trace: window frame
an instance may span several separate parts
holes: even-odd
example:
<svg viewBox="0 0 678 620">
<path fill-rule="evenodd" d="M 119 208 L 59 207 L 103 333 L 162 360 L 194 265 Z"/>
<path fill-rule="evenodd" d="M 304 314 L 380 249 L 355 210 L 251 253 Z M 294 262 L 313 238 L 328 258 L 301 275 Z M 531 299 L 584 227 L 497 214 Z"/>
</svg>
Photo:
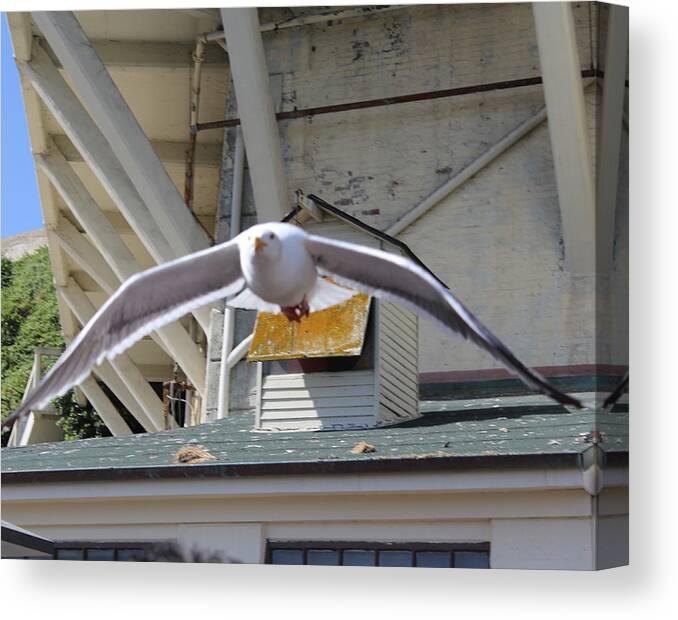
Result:
<svg viewBox="0 0 678 620">
<path fill-rule="evenodd" d="M 67 561 L 95 561 L 88 559 L 87 554 L 88 549 L 111 549 L 115 552 L 112 560 L 102 560 L 105 561 L 140 561 L 138 560 L 118 560 L 118 550 L 135 549 L 140 549 L 145 558 L 154 545 L 161 541 L 150 542 L 148 541 L 114 541 L 116 542 L 100 541 L 67 540 L 65 541 L 55 541 L 53 560 L 62 560 L 57 557 L 59 550 L 79 550 L 83 552 L 83 558 L 80 560 L 64 560 Z"/>
<path fill-rule="evenodd" d="M 343 552 L 347 550 L 354 550 L 375 551 L 373 567 L 379 567 L 379 552 L 384 551 L 406 551 L 411 553 L 411 562 L 410 567 L 421 568 L 416 566 L 416 553 L 429 551 L 448 552 L 450 556 L 450 564 L 447 568 L 454 568 L 454 553 L 459 552 L 487 552 L 489 562 L 490 542 L 428 542 L 394 541 L 300 540 L 290 540 L 266 539 L 265 564 L 273 566 L 272 559 L 273 551 L 288 549 L 302 551 L 303 565 L 308 566 L 316 566 L 308 563 L 308 550 L 327 550 L 338 551 L 338 566 L 343 566 Z M 280 566 L 283 564 L 274 564 Z"/>
</svg>

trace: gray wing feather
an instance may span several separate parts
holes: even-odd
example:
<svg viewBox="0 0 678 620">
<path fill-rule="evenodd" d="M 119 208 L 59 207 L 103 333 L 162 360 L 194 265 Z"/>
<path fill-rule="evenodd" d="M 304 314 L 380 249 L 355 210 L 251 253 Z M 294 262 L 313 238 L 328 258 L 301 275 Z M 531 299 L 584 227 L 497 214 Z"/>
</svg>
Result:
<svg viewBox="0 0 678 620">
<path fill-rule="evenodd" d="M 39 384 L 3 423 L 3 427 L 10 426 L 13 422 L 33 409 L 38 409 L 83 380 L 94 366 L 119 354 L 150 333 L 201 306 L 233 294 L 243 286 L 237 241 L 233 240 L 161 265 L 135 275 L 124 282 L 81 331 Z"/>
<path fill-rule="evenodd" d="M 527 367 L 462 304 L 454 295 L 423 269 L 403 257 L 352 244 L 309 235 L 305 243 L 319 268 L 334 276 L 337 280 L 365 293 L 390 301 L 394 301 L 431 320 L 446 330 L 462 336 L 486 351 L 520 377 L 530 388 L 544 393 L 559 402 L 581 408 L 580 401 L 559 391 L 536 372 Z"/>
</svg>

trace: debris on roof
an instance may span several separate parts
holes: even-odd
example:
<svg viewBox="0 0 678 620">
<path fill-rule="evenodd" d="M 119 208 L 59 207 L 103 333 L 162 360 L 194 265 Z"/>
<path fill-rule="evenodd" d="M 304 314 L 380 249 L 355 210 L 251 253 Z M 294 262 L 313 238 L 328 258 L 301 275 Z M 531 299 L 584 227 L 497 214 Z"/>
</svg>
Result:
<svg viewBox="0 0 678 620">
<path fill-rule="evenodd" d="M 176 464 L 193 464 L 206 462 L 212 460 L 216 460 L 216 457 L 200 446 L 186 446 L 181 448 L 175 453 L 173 462 Z"/>
<path fill-rule="evenodd" d="M 376 452 L 376 448 L 372 445 L 364 441 L 361 441 L 355 445 L 350 451 L 355 454 L 368 453 Z"/>
</svg>

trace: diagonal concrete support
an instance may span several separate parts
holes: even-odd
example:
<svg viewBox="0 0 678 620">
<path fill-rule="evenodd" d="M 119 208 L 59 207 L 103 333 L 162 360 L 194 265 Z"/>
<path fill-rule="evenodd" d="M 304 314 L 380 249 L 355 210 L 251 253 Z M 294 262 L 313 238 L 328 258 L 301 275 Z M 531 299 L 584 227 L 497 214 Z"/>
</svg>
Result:
<svg viewBox="0 0 678 620">
<path fill-rule="evenodd" d="M 601 123 L 598 148 L 597 169 L 597 272 L 608 273 L 612 266 L 620 159 L 625 97 L 625 85 L 628 50 L 628 7 L 608 4 L 608 14 L 603 86 L 602 92 Z"/>
<path fill-rule="evenodd" d="M 48 177 L 97 247 L 109 263 L 121 283 L 140 270 L 138 263 L 113 227 L 58 149 L 54 146 L 51 153 L 36 155 L 36 161 L 38 165 Z M 205 383 L 205 360 L 197 346 L 180 323 L 174 323 L 159 329 L 156 333 L 165 347 L 182 368 L 191 382 L 202 395 Z"/>
<path fill-rule="evenodd" d="M 576 41 L 571 4 L 566 2 L 538 2 L 533 5 L 542 74 L 561 215 L 566 265 L 568 270 L 575 274 L 589 274 L 595 272 L 596 239 L 595 196 L 591 155 L 580 65 Z"/>
<path fill-rule="evenodd" d="M 107 427 L 114 436 L 123 436 L 132 434 L 132 432 L 115 407 L 95 380 L 90 376 L 83 381 L 79 386 L 85 395 Z"/>
<path fill-rule="evenodd" d="M 289 209 L 287 193 L 287 184 L 280 142 L 280 137 L 273 104 L 256 7 L 221 9 L 229 60 L 247 156 L 255 203 L 259 222 L 280 220 Z"/>
<path fill-rule="evenodd" d="M 123 353 L 109 362 L 115 371 L 128 388 L 140 406 L 136 411 L 132 411 L 146 431 L 160 430 L 164 429 L 164 422 L 162 402 L 128 355 Z M 75 315 L 80 323 L 84 326 L 94 315 L 96 310 L 82 289 L 71 279 L 66 287 L 57 287 L 57 291 L 63 298 Z"/>
<path fill-rule="evenodd" d="M 60 12 L 32 12 L 33 18 L 66 71 L 87 108 L 158 225 L 162 227 L 170 244 L 184 255 L 209 246 L 209 238 L 187 207 L 152 146 L 73 13 L 64 11 Z"/>
<path fill-rule="evenodd" d="M 62 218 L 58 226 L 52 231 L 64 251 L 89 275 L 98 283 L 104 291 L 110 295 L 118 288 L 120 281 L 95 246 L 90 243 L 85 236 L 78 231 L 66 218 Z"/>
<path fill-rule="evenodd" d="M 129 224 L 156 262 L 160 264 L 182 256 L 181 248 L 168 242 L 164 232 L 165 228 L 157 224 L 143 200 L 128 177 L 106 139 L 87 111 L 68 85 L 43 48 L 35 44 L 30 62 L 16 62 L 21 72 L 37 93 L 86 161 Z M 205 332 L 209 325 L 209 308 L 202 308 L 193 313 Z"/>
</svg>

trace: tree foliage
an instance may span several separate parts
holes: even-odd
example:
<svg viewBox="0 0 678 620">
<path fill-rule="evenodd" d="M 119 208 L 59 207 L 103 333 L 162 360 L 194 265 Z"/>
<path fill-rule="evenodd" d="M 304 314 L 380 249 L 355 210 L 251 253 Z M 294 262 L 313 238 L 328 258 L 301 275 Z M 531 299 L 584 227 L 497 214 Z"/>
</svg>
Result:
<svg viewBox="0 0 678 620">
<path fill-rule="evenodd" d="M 1 371 L 2 386 L 1 411 L 3 419 L 20 404 L 32 367 L 35 348 L 39 346 L 54 347 L 64 347 L 47 248 L 44 247 L 13 262 L 2 256 L 2 307 L 1 314 L 2 348 Z M 108 430 L 90 406 L 81 407 L 74 398 L 73 390 L 53 402 L 60 417 L 58 423 L 63 429 L 67 439 L 82 438 L 109 435 Z M 44 363 L 43 374 L 47 370 L 52 361 Z"/>
</svg>

